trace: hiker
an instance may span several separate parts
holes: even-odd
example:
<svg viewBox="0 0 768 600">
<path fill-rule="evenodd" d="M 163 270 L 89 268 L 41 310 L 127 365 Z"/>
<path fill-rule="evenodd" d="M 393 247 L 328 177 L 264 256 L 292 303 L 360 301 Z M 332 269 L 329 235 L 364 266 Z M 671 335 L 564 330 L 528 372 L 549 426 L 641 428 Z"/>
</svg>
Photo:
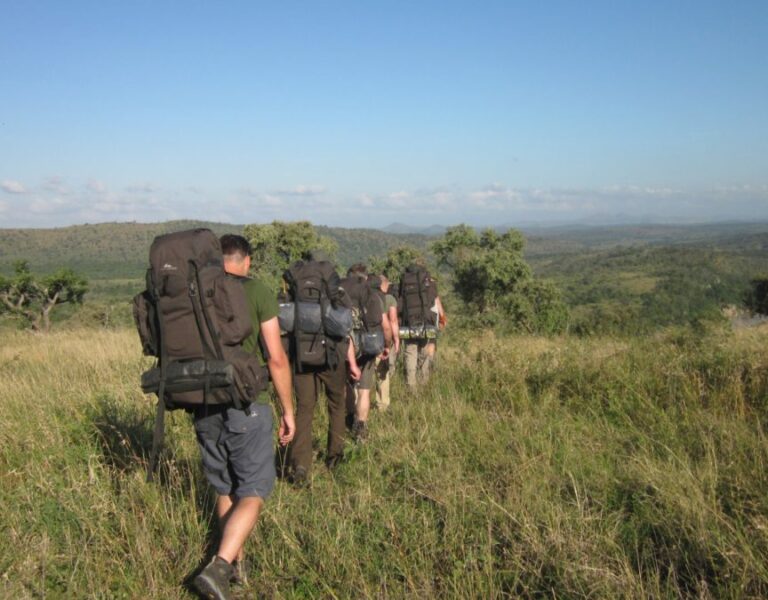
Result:
<svg viewBox="0 0 768 600">
<path fill-rule="evenodd" d="M 352 435 L 355 440 L 361 442 L 367 438 L 371 390 L 376 388 L 375 371 L 377 357 L 388 359 L 393 337 L 389 319 L 384 306 L 383 294 L 378 288 L 378 278 L 371 282 L 364 264 L 358 263 L 349 268 L 346 279 L 342 280 L 341 285 L 351 300 L 353 314 L 354 328 L 355 351 L 361 374 L 359 381 L 347 391 L 347 414 L 354 414 L 352 421 Z"/>
<path fill-rule="evenodd" d="M 386 359 L 378 357 L 376 363 L 376 374 L 378 381 L 377 409 L 385 411 L 390 407 L 390 388 L 391 374 L 395 371 L 397 358 L 400 348 L 399 325 L 397 313 L 397 298 L 391 293 L 391 285 L 389 279 L 384 275 L 380 275 L 380 289 L 384 296 L 384 307 L 391 326 L 393 342 L 389 355 Z"/>
<path fill-rule="evenodd" d="M 194 414 L 194 422 L 206 477 L 217 492 L 216 511 L 221 535 L 215 558 L 193 579 L 193 586 L 206 597 L 227 598 L 230 578 L 244 579 L 243 548 L 274 485 L 276 475 L 274 457 L 272 412 L 267 392 L 263 391 L 258 400 L 241 409 L 221 405 L 196 407 Z M 276 298 L 262 281 L 247 278 L 251 264 L 249 243 L 243 236 L 229 234 L 222 236 L 221 241 L 225 272 L 241 280 L 246 295 L 253 332 L 243 343 L 243 349 L 257 355 L 267 366 L 282 412 L 279 428 L 279 443 L 284 446 L 294 438 L 295 427 L 291 391 L 290 365 L 281 343 Z"/>
<path fill-rule="evenodd" d="M 429 274 L 423 261 L 417 261 L 407 267 L 401 278 L 399 288 L 399 301 L 400 317 L 406 384 L 412 389 L 427 382 L 430 376 L 436 352 L 436 340 L 438 329 L 445 325 L 445 313 L 438 294 L 437 281 Z"/>
<path fill-rule="evenodd" d="M 308 484 L 312 463 L 312 420 L 321 389 L 325 390 L 329 420 L 325 464 L 328 469 L 333 470 L 342 459 L 345 436 L 345 409 L 347 362 L 351 378 L 359 379 L 360 373 L 349 337 L 352 325 L 348 299 L 340 284 L 340 279 L 333 264 L 323 251 L 314 251 L 303 260 L 297 261 L 283 274 L 287 285 L 286 300 L 291 301 L 295 312 L 293 323 L 285 328 L 293 331 L 289 338 L 297 408 L 296 434 L 290 449 L 291 482 L 298 487 Z M 350 320 L 348 324 L 331 331 L 333 310 Z"/>
</svg>

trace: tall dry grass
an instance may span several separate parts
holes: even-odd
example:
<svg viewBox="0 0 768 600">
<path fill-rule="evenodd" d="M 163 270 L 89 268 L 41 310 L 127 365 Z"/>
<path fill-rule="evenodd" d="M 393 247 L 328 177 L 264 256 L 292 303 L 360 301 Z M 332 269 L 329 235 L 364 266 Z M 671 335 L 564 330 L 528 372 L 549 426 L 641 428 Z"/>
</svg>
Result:
<svg viewBox="0 0 768 600">
<path fill-rule="evenodd" d="M 317 463 L 311 489 L 299 491 L 279 482 L 247 550 L 254 559 L 253 586 L 240 597 L 313 598 L 405 597 L 696 598 L 756 598 L 768 596 L 768 447 L 764 433 L 768 396 L 766 331 L 703 336 L 669 334 L 631 341 L 492 337 L 441 341 L 438 371 L 429 386 L 414 394 L 395 381 L 391 411 L 373 414 L 371 440 L 363 447 L 348 446 L 348 459 L 332 477 Z M 182 583 L 203 557 L 211 535 L 212 495 L 200 472 L 191 425 L 183 412 L 171 414 L 159 483 L 146 484 L 144 478 L 154 404 L 138 390 L 138 376 L 146 365 L 132 331 L 79 331 L 41 336 L 1 333 L 0 485 L 2 549 L 0 553 L 0 596 L 12 598 L 188 598 Z M 316 415 L 316 447 L 323 448 L 325 420 L 321 409 Z"/>
</svg>

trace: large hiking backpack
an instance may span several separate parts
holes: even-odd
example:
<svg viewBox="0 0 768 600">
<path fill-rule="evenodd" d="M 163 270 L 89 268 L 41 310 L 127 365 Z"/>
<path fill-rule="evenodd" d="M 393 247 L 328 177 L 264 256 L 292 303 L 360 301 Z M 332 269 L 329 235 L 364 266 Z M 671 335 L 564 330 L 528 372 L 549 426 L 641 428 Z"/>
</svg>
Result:
<svg viewBox="0 0 768 600">
<path fill-rule="evenodd" d="M 364 275 L 352 274 L 342 280 L 341 285 L 346 292 L 352 304 L 352 309 L 355 344 L 356 352 L 359 357 L 367 357 L 376 356 L 383 352 L 385 345 L 382 322 L 383 301 L 380 296 L 381 292 L 375 289 L 372 282 Z"/>
<path fill-rule="evenodd" d="M 352 325 L 351 314 L 337 303 L 339 279 L 332 262 L 308 260 L 295 262 L 284 274 L 292 302 L 281 304 L 280 328 L 289 334 L 291 355 L 297 372 L 301 372 L 306 368 L 336 367 L 338 363 L 337 344 L 349 334 Z"/>
<path fill-rule="evenodd" d="M 225 274 L 219 239 L 209 229 L 196 229 L 156 237 L 151 246 L 149 256 L 150 266 L 146 274 L 146 289 L 133 299 L 134 318 L 145 354 L 158 359 L 155 367 L 142 374 L 141 383 L 144 392 L 157 394 L 158 406 L 148 478 L 151 479 L 163 436 L 165 410 L 181 408 L 190 410 L 199 405 L 230 404 L 240 408 L 255 400 L 268 384 L 268 373 L 256 356 L 244 350 L 240 344 L 253 332 L 246 298 L 241 279 Z"/>
<path fill-rule="evenodd" d="M 403 326 L 411 330 L 421 330 L 436 325 L 435 313 L 431 310 L 437 296 L 435 284 L 428 271 L 415 265 L 410 265 L 402 275 L 398 288 L 399 297 L 400 321 Z"/>
</svg>

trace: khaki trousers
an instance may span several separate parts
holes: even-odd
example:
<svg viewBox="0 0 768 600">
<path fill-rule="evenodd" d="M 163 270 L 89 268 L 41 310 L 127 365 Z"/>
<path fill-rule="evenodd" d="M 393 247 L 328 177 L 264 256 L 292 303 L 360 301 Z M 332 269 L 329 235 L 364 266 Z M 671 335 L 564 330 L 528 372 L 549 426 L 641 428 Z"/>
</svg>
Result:
<svg viewBox="0 0 768 600">
<path fill-rule="evenodd" d="M 378 393 L 376 405 L 379 409 L 383 411 L 388 409 L 390 405 L 390 388 L 391 374 L 395 371 L 397 358 L 395 354 L 390 354 L 387 360 L 382 360 L 377 358 L 376 371 L 378 382 Z"/>
<path fill-rule="evenodd" d="M 404 349 L 403 350 L 406 380 L 406 384 L 412 388 L 427 382 L 430 376 L 434 356 L 436 349 L 436 344 L 431 340 L 403 340 Z"/>
</svg>

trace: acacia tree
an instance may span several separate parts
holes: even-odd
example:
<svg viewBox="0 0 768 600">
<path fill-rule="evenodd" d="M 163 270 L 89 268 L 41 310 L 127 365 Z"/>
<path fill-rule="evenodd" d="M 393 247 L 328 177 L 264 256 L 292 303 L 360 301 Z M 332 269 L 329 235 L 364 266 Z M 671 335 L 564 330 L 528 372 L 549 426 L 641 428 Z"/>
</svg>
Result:
<svg viewBox="0 0 768 600">
<path fill-rule="evenodd" d="M 333 259 L 338 248 L 336 242 L 330 238 L 319 235 L 312 224 L 308 221 L 290 222 L 275 221 L 269 224 L 253 224 L 245 226 L 244 235 L 249 241 L 252 247 L 252 270 L 268 285 L 274 289 L 279 287 L 282 274 L 292 263 L 300 259 L 312 250 L 322 250 Z"/>
<path fill-rule="evenodd" d="M 567 323 L 567 310 L 556 287 L 550 283 L 534 279 L 532 271 L 523 256 L 525 241 L 521 233 L 515 230 L 509 230 L 502 235 L 488 228 L 480 233 L 473 228 L 463 224 L 449 229 L 441 239 L 432 244 L 432 249 L 438 259 L 438 264 L 453 270 L 453 289 L 464 302 L 469 313 L 475 314 L 485 323 L 492 324 L 502 320 L 514 328 L 545 333 L 554 333 L 563 330 Z"/>
<path fill-rule="evenodd" d="M 66 268 L 38 280 L 32 274 L 27 261 L 17 261 L 14 265 L 14 274 L 11 278 L 0 277 L 0 300 L 4 311 L 11 315 L 22 318 L 34 331 L 49 332 L 51 324 L 51 313 L 56 306 L 66 303 L 81 304 L 88 288 L 87 281 L 70 269 Z"/>
</svg>

